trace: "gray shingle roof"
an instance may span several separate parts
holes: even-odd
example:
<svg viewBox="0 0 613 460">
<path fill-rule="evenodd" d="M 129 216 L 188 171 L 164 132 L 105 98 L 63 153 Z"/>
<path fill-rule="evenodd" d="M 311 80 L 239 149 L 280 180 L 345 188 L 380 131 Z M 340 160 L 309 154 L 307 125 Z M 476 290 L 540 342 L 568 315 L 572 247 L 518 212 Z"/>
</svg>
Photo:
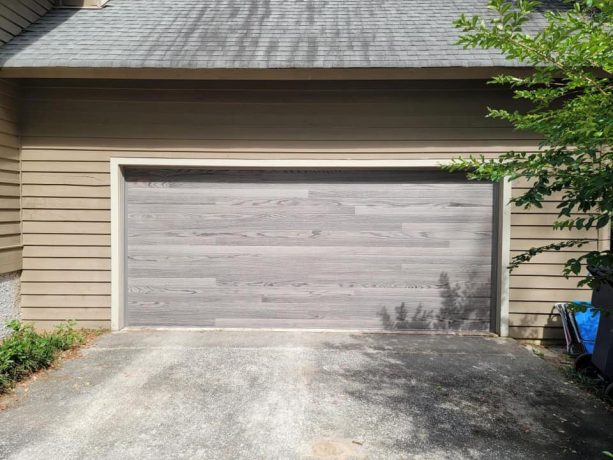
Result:
<svg viewBox="0 0 613 460">
<path fill-rule="evenodd" d="M 217 69 L 308 68 L 406 68 L 429 67 L 483 67 L 512 65 L 494 51 L 465 50 L 454 44 L 459 34 L 451 22 L 462 13 L 486 15 L 486 0 L 111 0 L 106 8 L 98 10 L 54 9 L 0 50 L 0 64 L 5 67 L 63 67 Z M 531 27 L 540 27 L 544 21 L 541 13 L 535 13 Z"/>
</svg>

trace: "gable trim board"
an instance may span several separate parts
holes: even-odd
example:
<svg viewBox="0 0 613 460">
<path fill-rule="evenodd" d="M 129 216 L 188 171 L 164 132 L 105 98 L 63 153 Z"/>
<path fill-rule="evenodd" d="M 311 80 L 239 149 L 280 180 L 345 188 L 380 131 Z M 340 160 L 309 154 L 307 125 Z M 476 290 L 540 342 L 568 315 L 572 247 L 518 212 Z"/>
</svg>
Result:
<svg viewBox="0 0 613 460">
<path fill-rule="evenodd" d="M 99 9 L 104 7 L 109 0 L 56 0 L 56 8 L 73 9 Z"/>
<path fill-rule="evenodd" d="M 277 168 L 306 168 L 314 170 L 329 168 L 342 168 L 342 170 L 360 170 L 377 168 L 400 169 L 409 171 L 430 170 L 439 167 L 448 161 L 434 160 L 265 160 L 231 159 L 171 159 L 149 158 L 111 158 L 111 277 L 112 281 L 111 300 L 111 322 L 113 330 L 117 331 L 126 327 L 127 289 L 127 250 L 126 233 L 127 229 L 126 218 L 126 168 L 140 167 L 157 168 L 248 168 L 252 170 L 269 170 Z M 492 288 L 494 304 L 491 309 L 491 330 L 502 336 L 508 336 L 508 296 L 509 274 L 505 267 L 509 260 L 503 256 L 502 251 L 509 247 L 510 233 L 510 215 L 508 203 L 510 196 L 510 187 L 506 184 L 496 184 L 497 195 L 494 206 L 496 225 L 494 243 Z M 501 212 L 497 209 L 502 203 L 506 203 Z"/>
</svg>

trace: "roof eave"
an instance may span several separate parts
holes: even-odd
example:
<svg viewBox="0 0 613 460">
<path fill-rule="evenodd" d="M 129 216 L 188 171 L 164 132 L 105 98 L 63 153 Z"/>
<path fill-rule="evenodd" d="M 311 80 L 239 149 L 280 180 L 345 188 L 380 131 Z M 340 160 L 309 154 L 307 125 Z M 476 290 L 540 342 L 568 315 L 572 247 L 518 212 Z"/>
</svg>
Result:
<svg viewBox="0 0 613 460">
<path fill-rule="evenodd" d="M 431 67 L 409 68 L 261 68 L 242 69 L 216 68 L 212 69 L 156 68 L 52 67 L 7 67 L 0 69 L 0 78 L 87 78 L 130 79 L 175 79 L 208 80 L 411 80 L 434 79 L 444 80 L 449 79 L 487 79 L 500 74 L 510 74 L 523 77 L 533 71 L 528 67 L 484 67 Z"/>
</svg>

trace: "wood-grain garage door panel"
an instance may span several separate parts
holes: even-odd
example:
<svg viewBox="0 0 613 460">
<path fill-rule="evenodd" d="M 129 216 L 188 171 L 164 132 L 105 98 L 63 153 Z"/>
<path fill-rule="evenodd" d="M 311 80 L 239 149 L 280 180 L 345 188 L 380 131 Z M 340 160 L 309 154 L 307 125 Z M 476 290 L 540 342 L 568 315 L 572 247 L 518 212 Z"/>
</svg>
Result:
<svg viewBox="0 0 613 460">
<path fill-rule="evenodd" d="M 140 326 L 347 328 L 354 329 L 443 329 L 486 330 L 490 328 L 493 210 L 493 184 L 468 182 L 463 177 L 437 172 L 412 172 L 393 170 L 179 170 L 130 170 L 127 174 L 127 325 Z"/>
</svg>

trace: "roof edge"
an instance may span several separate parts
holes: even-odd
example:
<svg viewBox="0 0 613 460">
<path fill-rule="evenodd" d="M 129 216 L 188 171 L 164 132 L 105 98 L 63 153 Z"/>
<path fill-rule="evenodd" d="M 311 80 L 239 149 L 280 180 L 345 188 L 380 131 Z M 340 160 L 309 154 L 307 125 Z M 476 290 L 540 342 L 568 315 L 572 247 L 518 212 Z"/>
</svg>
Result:
<svg viewBox="0 0 613 460">
<path fill-rule="evenodd" d="M 169 68 L 125 68 L 115 67 L 111 68 L 75 67 L 9 67 L 0 69 L 0 78 L 61 78 L 136 79 L 235 80 L 406 80 L 429 79 L 449 80 L 458 79 L 487 79 L 503 73 L 518 76 L 525 76 L 533 71 L 531 67 L 433 67 L 411 68 L 293 68 L 259 69 L 191 69 Z"/>
<path fill-rule="evenodd" d="M 55 0 L 56 4 L 56 8 L 65 9 L 100 9 L 105 7 L 109 0 Z"/>
</svg>

